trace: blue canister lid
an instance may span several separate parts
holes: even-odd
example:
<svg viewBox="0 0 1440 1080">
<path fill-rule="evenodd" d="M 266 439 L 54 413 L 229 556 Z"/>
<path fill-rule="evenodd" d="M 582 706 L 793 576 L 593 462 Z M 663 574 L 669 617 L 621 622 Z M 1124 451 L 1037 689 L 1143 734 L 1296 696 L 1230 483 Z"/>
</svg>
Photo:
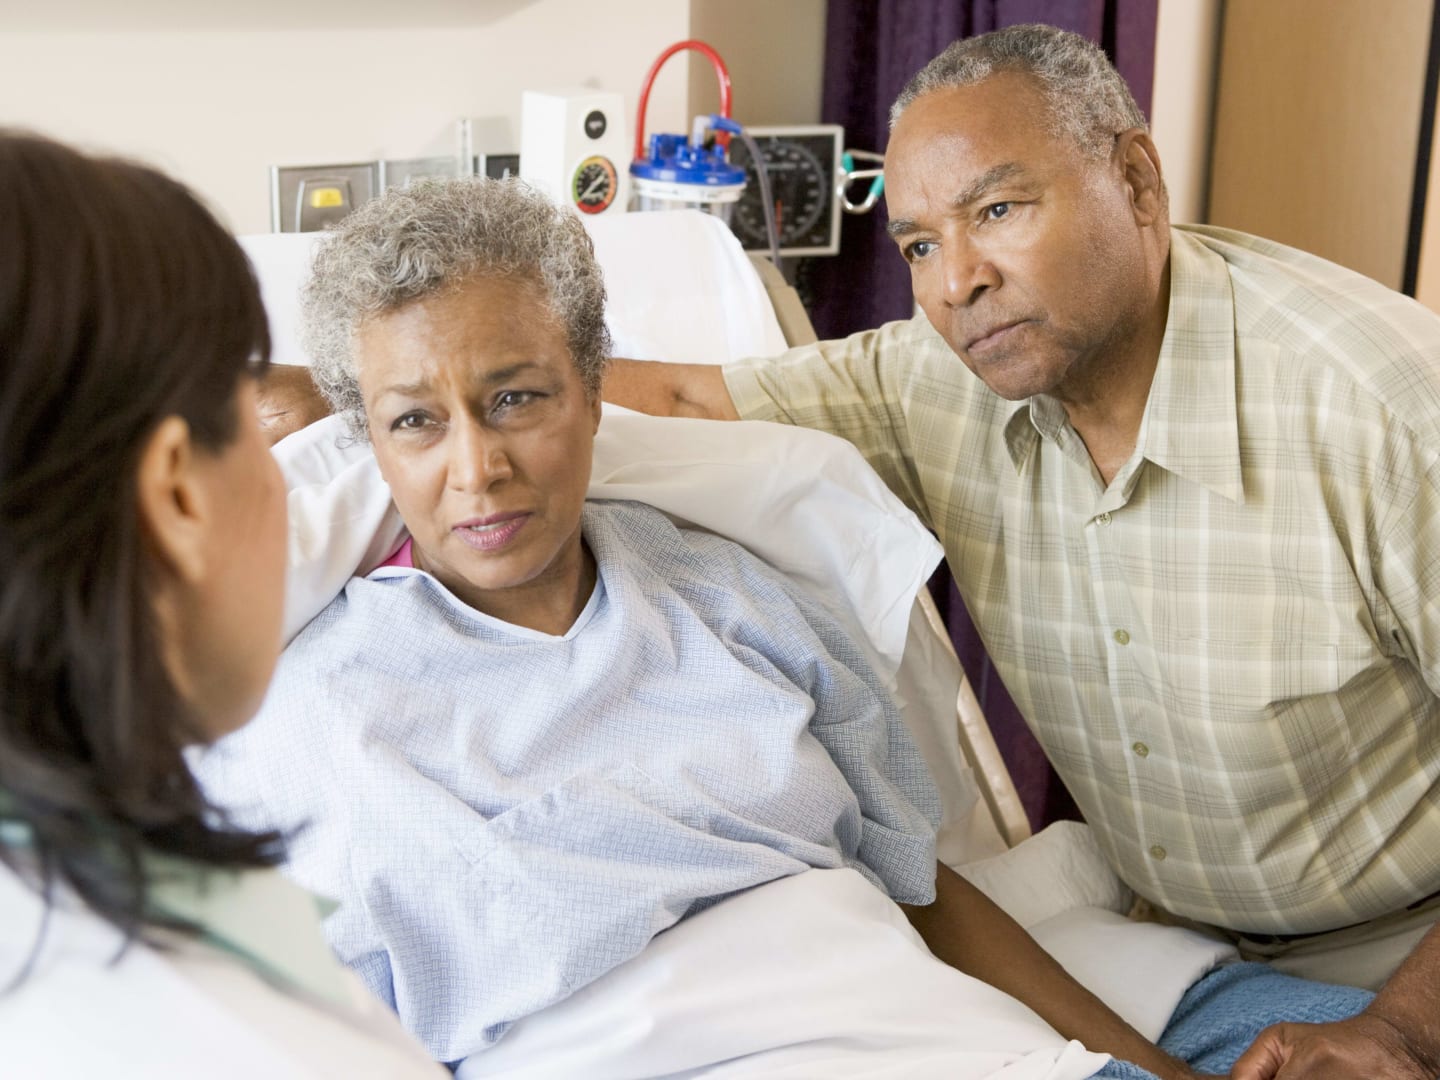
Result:
<svg viewBox="0 0 1440 1080">
<path fill-rule="evenodd" d="M 692 147 L 684 135 L 672 134 L 651 134 L 649 142 L 649 157 L 633 162 L 630 167 L 631 175 L 643 179 L 667 183 L 690 184 L 707 187 L 742 185 L 746 178 L 745 170 L 728 162 L 723 147 Z"/>
</svg>

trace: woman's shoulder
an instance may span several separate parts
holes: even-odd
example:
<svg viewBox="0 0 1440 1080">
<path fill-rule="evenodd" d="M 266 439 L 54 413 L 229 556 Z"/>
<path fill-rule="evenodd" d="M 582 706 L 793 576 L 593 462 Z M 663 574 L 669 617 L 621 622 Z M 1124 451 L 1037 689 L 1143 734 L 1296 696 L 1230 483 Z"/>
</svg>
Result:
<svg viewBox="0 0 1440 1080">
<path fill-rule="evenodd" d="M 741 622 L 799 631 L 806 623 L 813 629 L 817 621 L 826 621 L 804 588 L 739 543 L 706 530 L 680 524 L 649 504 L 620 500 L 587 502 L 586 534 L 604 574 L 607 590 L 616 587 L 617 567 L 624 567 L 641 592 L 653 600 L 656 590 L 674 592 L 708 621 Z"/>
<path fill-rule="evenodd" d="M 732 580 L 738 583 L 757 581 L 769 582 L 787 592 L 792 588 L 785 577 L 736 541 L 677 521 L 653 506 L 633 500 L 592 500 L 586 504 L 585 534 L 602 565 L 610 558 L 627 557 L 644 563 L 647 570 L 670 566 L 688 576 L 698 573 L 706 580 L 716 582 Z"/>
<path fill-rule="evenodd" d="M 321 1006 L 270 985 L 238 958 L 195 938 L 174 939 L 164 950 L 125 940 L 114 927 L 63 895 L 47 915 L 37 892 L 11 869 L 0 864 L 0 975 L 7 983 L 23 970 L 23 979 L 0 999 L 0 1035 L 7 1075 L 34 1077 L 141 1077 L 190 1075 L 304 1078 L 327 1076 L 408 1077 L 435 1076 L 435 1070 L 382 1006 L 358 993 L 347 1007 Z"/>
</svg>

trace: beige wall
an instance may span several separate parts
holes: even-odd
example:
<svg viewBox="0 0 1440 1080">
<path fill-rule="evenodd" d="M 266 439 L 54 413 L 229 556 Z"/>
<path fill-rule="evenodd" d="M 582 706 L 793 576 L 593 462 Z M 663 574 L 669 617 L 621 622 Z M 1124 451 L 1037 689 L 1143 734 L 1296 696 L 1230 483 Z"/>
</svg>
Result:
<svg viewBox="0 0 1440 1080">
<path fill-rule="evenodd" d="M 1210 222 L 1259 234 L 1323 256 L 1398 289 L 1402 282 L 1433 0 L 1237 0 L 1227 5 L 1222 45 L 1209 211 Z"/>
<path fill-rule="evenodd" d="M 476 117 L 483 150 L 518 149 L 519 95 L 522 88 L 579 83 L 622 93 L 632 111 L 643 75 L 664 46 L 693 35 L 716 46 L 732 71 L 737 119 L 761 125 L 819 122 L 826 0 L 609 0 L 600 18 L 593 0 L 257 0 L 211 4 L 192 0 L 53 0 L 0 0 L 0 123 L 31 127 L 93 147 L 139 156 L 164 166 L 196 188 L 238 232 L 265 231 L 269 225 L 268 166 L 423 156 L 451 151 L 458 117 Z M 1220 0 L 1161 0 L 1152 127 L 1165 164 L 1177 221 L 1198 218 L 1203 199 L 1213 44 Z M 689 116 L 717 105 L 710 64 L 693 53 L 673 58 L 656 84 L 647 118 L 649 130 L 688 130 Z"/>
<path fill-rule="evenodd" d="M 520 91 L 527 87 L 582 84 L 623 93 L 632 109 L 644 72 L 663 47 L 689 34 L 689 8 L 682 0 L 607 0 L 601 19 L 592 0 L 340 0 L 255 0 L 209 4 L 194 0 L 62 0 L 47 5 L 25 0 L 0 0 L 0 124 L 27 126 L 86 145 L 136 155 L 164 166 L 199 191 L 238 233 L 265 231 L 269 226 L 268 166 L 450 153 L 456 121 L 462 115 L 483 118 L 482 129 L 517 150 Z M 658 85 L 650 103 L 651 123 L 682 131 L 687 121 L 688 70 L 678 64 Z"/>
<path fill-rule="evenodd" d="M 1214 97 L 1215 72 L 1221 16 L 1221 0 L 1160 0 L 1158 7 L 1155 71 L 1151 112 L 1151 130 L 1157 146 L 1170 195 L 1171 219 L 1176 222 L 1200 222 L 1204 219 Z"/>
<path fill-rule="evenodd" d="M 1428 165 L 1427 203 L 1422 226 L 1415 295 L 1417 299 L 1433 311 L 1440 312 L 1440 146 L 1435 146 L 1435 138 L 1440 132 L 1433 132 L 1432 137 L 1431 157 Z"/>
<path fill-rule="evenodd" d="M 733 82 L 734 117 L 742 123 L 757 125 L 817 124 L 820 120 L 823 73 L 826 0 L 690 0 L 691 34 L 715 48 L 725 61 Z M 693 113 L 714 111 L 718 106 L 718 88 L 712 65 L 697 53 L 690 70 L 690 108 Z"/>
</svg>

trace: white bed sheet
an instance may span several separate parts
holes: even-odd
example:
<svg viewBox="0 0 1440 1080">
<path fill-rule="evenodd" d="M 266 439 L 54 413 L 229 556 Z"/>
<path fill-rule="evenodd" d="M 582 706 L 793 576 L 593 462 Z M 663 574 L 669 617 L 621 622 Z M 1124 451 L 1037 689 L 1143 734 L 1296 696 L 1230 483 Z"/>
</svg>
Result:
<svg viewBox="0 0 1440 1080">
<path fill-rule="evenodd" d="M 1109 1060 L 1061 1037 L 1020 1002 L 935 960 L 897 907 L 852 870 L 813 870 L 742 893 L 666 931 L 638 956 L 564 1001 L 519 1023 L 495 1046 L 460 1066 L 458 1080 L 503 1076 L 517 1080 L 628 1080 L 641 1077 L 790 1078 L 797 1080 L 891 1077 L 912 1080 L 1081 1080 Z"/>
</svg>

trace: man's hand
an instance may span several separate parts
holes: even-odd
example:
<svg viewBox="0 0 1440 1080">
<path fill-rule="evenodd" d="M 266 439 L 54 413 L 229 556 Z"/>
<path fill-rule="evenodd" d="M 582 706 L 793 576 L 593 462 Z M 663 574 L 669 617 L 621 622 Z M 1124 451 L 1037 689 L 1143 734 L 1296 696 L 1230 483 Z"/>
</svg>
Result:
<svg viewBox="0 0 1440 1080">
<path fill-rule="evenodd" d="M 605 401 L 652 415 L 727 420 L 740 419 L 718 365 L 648 362 L 615 358 L 608 365 L 601 394 Z"/>
<path fill-rule="evenodd" d="M 1402 1032 L 1391 1021 L 1367 1011 L 1345 1020 L 1323 1024 L 1280 1023 L 1262 1031 L 1253 1045 L 1237 1060 L 1231 1072 L 1232 1080 L 1425 1080 L 1435 1080 L 1437 1070 L 1425 1064 L 1408 1043 Z"/>
<path fill-rule="evenodd" d="M 259 423 L 268 444 L 272 446 L 286 436 L 328 415 L 328 405 L 313 383 L 308 368 L 296 366 L 273 365 L 261 376 L 257 390 Z"/>
</svg>

